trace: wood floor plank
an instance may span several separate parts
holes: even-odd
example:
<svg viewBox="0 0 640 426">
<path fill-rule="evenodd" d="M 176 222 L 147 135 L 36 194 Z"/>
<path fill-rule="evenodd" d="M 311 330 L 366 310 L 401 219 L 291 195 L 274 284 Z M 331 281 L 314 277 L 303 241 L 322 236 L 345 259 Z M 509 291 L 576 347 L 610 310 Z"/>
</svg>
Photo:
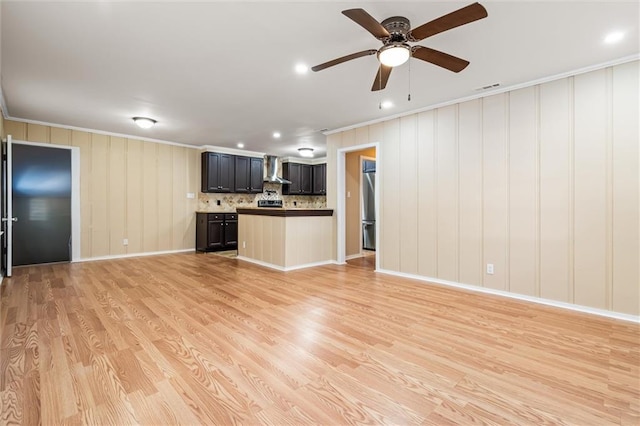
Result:
<svg viewBox="0 0 640 426">
<path fill-rule="evenodd" d="M 638 425 L 640 418 L 640 325 L 374 273 L 375 256 L 349 261 L 348 265 L 331 265 L 284 273 L 220 256 L 187 253 L 82 263 L 20 267 L 0 288 L 0 425 L 243 424 L 425 424 L 511 424 Z"/>
</svg>

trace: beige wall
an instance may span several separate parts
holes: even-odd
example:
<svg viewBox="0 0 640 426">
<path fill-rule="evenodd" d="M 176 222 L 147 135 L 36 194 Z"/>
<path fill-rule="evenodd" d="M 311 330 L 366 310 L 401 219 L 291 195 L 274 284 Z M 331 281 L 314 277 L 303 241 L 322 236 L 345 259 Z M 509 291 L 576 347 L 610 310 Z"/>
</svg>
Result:
<svg viewBox="0 0 640 426">
<path fill-rule="evenodd" d="M 187 199 L 188 191 L 197 195 L 199 191 L 200 151 L 196 149 L 39 125 L 5 120 L 3 136 L 10 133 L 17 140 L 75 146 L 80 147 L 81 258 L 86 258 L 195 248 L 195 212 L 198 198 Z M 123 245 L 124 238 L 128 238 L 128 246 Z"/>
<path fill-rule="evenodd" d="M 640 228 L 638 61 L 634 61 L 568 78 L 440 108 L 328 136 L 328 207 L 335 208 L 337 149 L 379 141 L 378 163 L 383 167 L 378 175 L 381 192 L 379 251 L 381 269 L 446 280 L 628 314 L 640 315 Z M 495 264 L 495 275 L 485 274 L 486 263 Z"/>
<path fill-rule="evenodd" d="M 369 148 L 363 150 L 348 152 L 345 157 L 345 167 L 346 171 L 345 178 L 345 224 L 346 256 L 348 257 L 361 254 L 362 250 L 361 231 L 361 165 L 361 157 L 365 157 L 376 158 L 376 148 Z"/>
</svg>

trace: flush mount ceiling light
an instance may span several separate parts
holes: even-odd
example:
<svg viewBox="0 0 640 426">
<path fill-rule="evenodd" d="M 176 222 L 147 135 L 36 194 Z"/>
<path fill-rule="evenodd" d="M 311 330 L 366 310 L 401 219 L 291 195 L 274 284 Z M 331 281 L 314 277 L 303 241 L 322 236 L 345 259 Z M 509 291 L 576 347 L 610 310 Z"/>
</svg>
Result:
<svg viewBox="0 0 640 426">
<path fill-rule="evenodd" d="M 298 149 L 300 156 L 305 157 L 313 157 L 313 148 L 305 147 L 301 147 L 303 148 L 298 148 Z"/>
<path fill-rule="evenodd" d="M 393 67 L 401 65 L 407 61 L 410 57 L 411 50 L 409 45 L 405 43 L 394 42 L 389 44 L 388 44 L 379 49 L 377 55 L 380 63 L 386 66 Z"/>
<path fill-rule="evenodd" d="M 153 127 L 157 122 L 157 121 L 150 118 L 142 117 L 133 117 L 133 121 L 141 128 L 146 129 Z"/>
<path fill-rule="evenodd" d="M 277 139 L 281 137 L 281 136 L 280 132 L 274 132 L 272 136 Z"/>
</svg>

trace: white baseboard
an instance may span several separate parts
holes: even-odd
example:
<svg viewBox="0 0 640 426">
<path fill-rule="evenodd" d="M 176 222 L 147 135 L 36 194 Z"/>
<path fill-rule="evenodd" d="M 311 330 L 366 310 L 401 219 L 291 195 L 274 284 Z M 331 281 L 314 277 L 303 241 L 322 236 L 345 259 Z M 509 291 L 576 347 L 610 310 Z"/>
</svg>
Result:
<svg viewBox="0 0 640 426">
<path fill-rule="evenodd" d="M 150 252 L 134 253 L 130 254 L 114 255 L 94 257 L 77 259 L 72 261 L 72 263 L 80 262 L 84 262 L 106 260 L 112 260 L 116 259 L 138 257 L 159 255 L 180 253 L 187 252 L 195 252 L 195 246 L 194 248 L 175 250 L 162 251 Z"/>
<path fill-rule="evenodd" d="M 546 305 L 574 311 L 596 315 L 636 323 L 640 323 L 640 316 L 638 316 L 584 306 L 541 298 L 532 296 L 518 294 L 505 291 L 486 288 L 444 280 L 436 278 L 422 276 L 381 269 L 377 269 L 376 272 L 399 277 L 413 279 L 425 282 L 425 283 L 441 285 L 482 293 L 494 295 Z"/>
<path fill-rule="evenodd" d="M 335 264 L 336 262 L 332 260 L 323 261 L 300 265 L 293 266 L 289 267 L 285 267 L 254 259 L 241 256 L 239 256 L 235 258 L 237 259 L 269 268 L 284 272 L 313 267 L 326 265 L 331 264 Z"/>
</svg>

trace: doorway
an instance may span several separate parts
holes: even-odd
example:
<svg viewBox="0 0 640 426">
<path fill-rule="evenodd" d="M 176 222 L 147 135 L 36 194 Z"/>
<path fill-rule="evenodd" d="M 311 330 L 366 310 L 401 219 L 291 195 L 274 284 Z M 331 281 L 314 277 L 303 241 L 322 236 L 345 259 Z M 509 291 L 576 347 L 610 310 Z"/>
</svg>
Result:
<svg viewBox="0 0 640 426">
<path fill-rule="evenodd" d="M 339 149 L 337 155 L 337 201 L 336 205 L 337 225 L 337 263 L 344 263 L 348 260 L 350 265 L 354 262 L 359 264 L 364 262 L 371 268 L 379 269 L 380 259 L 379 252 L 363 249 L 363 213 L 362 209 L 363 199 L 363 159 L 377 160 L 378 165 L 376 169 L 378 182 L 380 178 L 379 155 L 378 143 L 371 143 Z M 380 188 L 378 184 L 373 188 L 374 198 L 374 218 L 379 211 Z M 380 221 L 376 220 L 370 233 L 376 236 L 380 236 Z M 372 256 L 364 256 L 368 253 Z"/>
<path fill-rule="evenodd" d="M 19 141 L 12 141 L 9 134 L 2 147 L 7 146 L 3 170 L 7 172 L 6 181 L 3 173 L 3 192 L 2 196 L 3 214 L 7 204 L 11 206 L 13 220 L 10 220 L 11 232 L 4 232 L 3 238 L 10 234 L 10 239 L 3 241 L 3 260 L 7 259 L 11 263 L 3 266 L 3 273 L 7 276 L 11 276 L 11 267 L 16 266 L 60 262 L 77 261 L 80 257 L 80 192 L 79 175 L 80 149 L 76 147 Z"/>
<path fill-rule="evenodd" d="M 18 219 L 13 225 L 13 266 L 60 262 L 67 262 L 71 260 L 71 154 L 70 150 L 22 144 L 14 144 L 13 149 L 12 186 L 13 215 Z"/>
</svg>

